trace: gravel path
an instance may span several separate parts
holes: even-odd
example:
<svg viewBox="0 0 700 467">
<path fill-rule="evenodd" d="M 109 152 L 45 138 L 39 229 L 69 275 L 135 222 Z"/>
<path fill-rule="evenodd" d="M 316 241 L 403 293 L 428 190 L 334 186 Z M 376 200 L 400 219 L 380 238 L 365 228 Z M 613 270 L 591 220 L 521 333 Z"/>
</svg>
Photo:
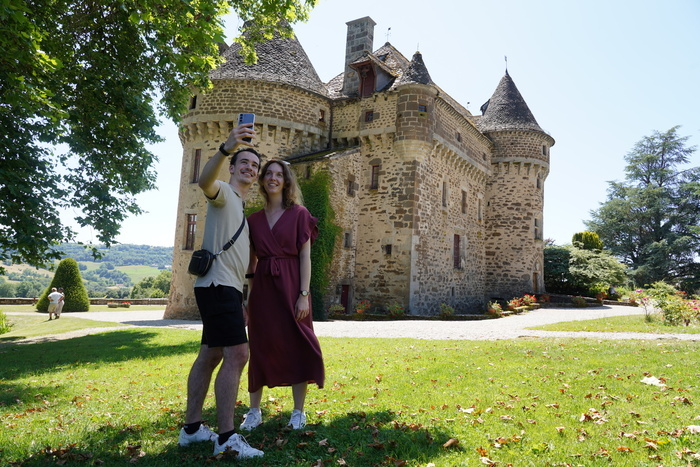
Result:
<svg viewBox="0 0 700 467">
<path fill-rule="evenodd" d="M 522 337 L 585 337 L 599 339 L 674 339 L 700 341 L 700 334 L 659 334 L 637 333 L 571 332 L 527 330 L 527 327 L 566 321 L 594 319 L 612 316 L 635 314 L 644 314 L 642 309 L 625 306 L 605 305 L 607 306 L 584 308 L 546 308 L 498 319 L 467 321 L 431 321 L 411 320 L 389 321 L 331 321 L 314 323 L 316 334 L 320 336 L 358 338 L 398 338 L 464 340 L 487 340 L 510 339 Z M 63 316 L 72 316 L 100 321 L 117 322 L 137 327 L 162 327 L 201 330 L 201 321 L 163 319 L 164 309 L 144 311 L 120 311 L 77 313 L 64 313 Z M 13 343 L 24 343 L 64 339 L 114 329 L 114 327 L 85 329 L 75 332 L 22 340 Z"/>
</svg>

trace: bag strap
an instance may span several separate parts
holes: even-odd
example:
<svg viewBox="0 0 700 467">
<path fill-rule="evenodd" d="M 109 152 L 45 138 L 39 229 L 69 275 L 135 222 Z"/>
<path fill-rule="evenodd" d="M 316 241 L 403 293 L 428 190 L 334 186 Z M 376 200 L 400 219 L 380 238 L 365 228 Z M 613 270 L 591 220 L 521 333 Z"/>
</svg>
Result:
<svg viewBox="0 0 700 467">
<path fill-rule="evenodd" d="M 245 225 L 246 219 L 244 213 L 242 222 L 236 233 L 234 235 L 223 247 L 221 251 L 216 254 L 215 256 L 219 255 L 230 248 L 235 242 L 240 235 Z"/>
</svg>

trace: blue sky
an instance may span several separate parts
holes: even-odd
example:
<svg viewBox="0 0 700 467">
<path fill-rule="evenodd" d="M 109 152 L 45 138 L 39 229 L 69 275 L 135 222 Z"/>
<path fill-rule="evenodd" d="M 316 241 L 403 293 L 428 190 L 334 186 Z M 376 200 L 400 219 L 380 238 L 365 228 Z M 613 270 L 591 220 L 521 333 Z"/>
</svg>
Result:
<svg viewBox="0 0 700 467">
<path fill-rule="evenodd" d="M 419 49 L 434 82 L 477 116 L 481 105 L 489 99 L 505 72 L 507 55 L 508 71 L 541 127 L 557 141 L 551 150 L 550 173 L 545 183 L 544 236 L 560 244 L 569 243 L 573 234 L 586 229 L 582 221 L 590 218 L 589 212 L 606 199 L 608 181 L 624 179 L 625 156 L 641 138 L 681 124 L 680 135 L 691 137 L 687 144 L 700 146 L 700 0 L 633 1 L 483 0 L 384 1 L 354 0 L 320 0 L 307 23 L 294 26 L 298 37 L 324 83 L 341 72 L 344 64 L 346 22 L 369 15 L 376 23 L 374 49 L 388 41 L 409 59 Z M 175 125 L 167 122 L 158 131 L 167 141 L 151 147 L 160 160 L 157 167 L 159 190 L 140 195 L 138 199 L 146 214 L 126 220 L 118 240 L 122 243 L 173 246 L 182 151 Z M 230 44 L 240 23 L 234 15 L 227 18 L 227 40 Z M 692 158 L 691 165 L 700 166 L 700 149 Z M 89 232 L 80 238 L 89 242 Z"/>
</svg>

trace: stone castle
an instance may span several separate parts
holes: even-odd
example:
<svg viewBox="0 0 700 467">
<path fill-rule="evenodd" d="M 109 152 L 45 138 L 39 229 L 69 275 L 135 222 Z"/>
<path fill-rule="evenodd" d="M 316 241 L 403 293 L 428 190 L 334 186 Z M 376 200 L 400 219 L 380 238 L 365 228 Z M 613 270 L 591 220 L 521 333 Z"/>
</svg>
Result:
<svg viewBox="0 0 700 467">
<path fill-rule="evenodd" d="M 256 113 L 257 149 L 268 157 L 285 155 L 300 179 L 322 169 L 332 176 L 331 202 L 342 233 L 335 248 L 326 305 L 339 303 L 351 310 L 360 300 L 369 300 L 374 309 L 397 303 L 414 315 L 435 315 L 443 302 L 461 313 L 481 313 L 487 300 L 543 292 L 543 186 L 549 171 L 549 154 L 555 140 L 541 129 L 507 72 L 476 116 L 444 92 L 432 79 L 418 51 L 409 61 L 389 43 L 373 50 L 374 21 L 367 17 L 348 22 L 344 71 L 327 83 L 322 83 L 298 40 L 276 38 L 255 48 L 260 60 L 254 65 L 244 65 L 238 45 L 220 47 L 226 62 L 212 73 L 213 90 L 193 96 L 180 130 L 183 155 L 173 266 L 173 280 L 165 318 L 198 318 L 191 275 L 186 272 L 191 251 L 200 246 L 207 204 L 197 184 L 200 169 L 229 133 L 240 111 Z M 222 171 L 221 179 L 228 180 L 228 173 Z"/>
</svg>

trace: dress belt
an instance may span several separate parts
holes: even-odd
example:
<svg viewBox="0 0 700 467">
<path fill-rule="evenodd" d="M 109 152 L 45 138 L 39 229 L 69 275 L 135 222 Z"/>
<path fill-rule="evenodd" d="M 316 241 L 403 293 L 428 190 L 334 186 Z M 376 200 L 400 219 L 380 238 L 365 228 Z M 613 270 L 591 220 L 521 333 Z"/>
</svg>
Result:
<svg viewBox="0 0 700 467">
<path fill-rule="evenodd" d="M 280 276 L 280 269 L 278 260 L 297 259 L 297 256 L 269 256 L 265 257 L 259 258 L 259 261 L 266 261 L 264 260 L 270 261 L 270 272 L 271 276 L 276 277 Z"/>
</svg>

